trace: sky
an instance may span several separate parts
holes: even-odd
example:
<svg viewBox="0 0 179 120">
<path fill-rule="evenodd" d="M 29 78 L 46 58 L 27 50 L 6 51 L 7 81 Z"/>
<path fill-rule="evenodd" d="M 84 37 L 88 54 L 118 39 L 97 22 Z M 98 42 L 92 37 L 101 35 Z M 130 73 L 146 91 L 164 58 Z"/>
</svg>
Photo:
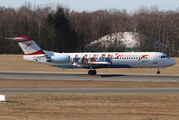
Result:
<svg viewBox="0 0 179 120">
<path fill-rule="evenodd" d="M 179 0 L 0 0 L 0 6 L 17 8 L 21 6 L 26 2 L 30 2 L 33 5 L 37 5 L 56 4 L 61 4 L 67 7 L 71 10 L 74 10 L 79 12 L 86 11 L 92 11 L 101 10 L 108 9 L 106 10 L 114 9 L 118 9 L 120 10 L 125 9 L 129 12 L 133 12 L 137 10 L 142 6 L 145 6 L 149 8 L 149 10 L 152 6 L 157 5 L 159 9 L 160 10 L 164 10 L 166 11 L 171 10 L 175 11 L 179 6 Z"/>
</svg>

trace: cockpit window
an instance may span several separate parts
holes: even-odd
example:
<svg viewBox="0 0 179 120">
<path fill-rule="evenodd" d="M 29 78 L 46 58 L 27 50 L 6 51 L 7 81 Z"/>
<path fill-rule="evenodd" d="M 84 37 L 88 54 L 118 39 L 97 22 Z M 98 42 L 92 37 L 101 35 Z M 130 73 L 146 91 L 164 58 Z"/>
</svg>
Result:
<svg viewBox="0 0 179 120">
<path fill-rule="evenodd" d="M 161 58 L 170 58 L 167 56 L 161 56 Z"/>
</svg>

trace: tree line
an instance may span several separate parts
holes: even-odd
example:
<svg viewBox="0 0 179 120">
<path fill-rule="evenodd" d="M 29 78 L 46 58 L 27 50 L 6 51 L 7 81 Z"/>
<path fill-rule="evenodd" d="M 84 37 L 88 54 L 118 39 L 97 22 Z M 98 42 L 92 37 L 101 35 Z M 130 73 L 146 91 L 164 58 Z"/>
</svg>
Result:
<svg viewBox="0 0 179 120">
<path fill-rule="evenodd" d="M 10 40 L 6 40 L 5 38 L 21 36 L 28 36 L 32 38 L 42 49 L 55 51 L 58 52 L 78 52 L 89 51 L 84 48 L 89 44 L 89 43 L 105 35 L 113 33 L 122 32 L 138 32 L 141 36 L 139 40 L 141 44 L 141 51 L 146 52 L 146 51 L 150 52 L 154 51 L 166 53 L 170 56 L 178 57 L 179 53 L 179 8 L 174 11 L 163 11 L 154 6 L 149 9 L 146 7 L 142 7 L 130 14 L 127 10 L 109 9 L 111 10 L 99 10 L 91 12 L 89 11 L 78 12 L 70 9 L 62 5 L 58 5 L 54 6 L 50 5 L 43 6 L 37 5 L 38 6 L 28 3 L 23 5 L 18 8 L 6 8 L 0 5 L 0 54 L 17 54 L 22 53 L 21 49 L 15 42 Z M 153 38 L 164 44 L 163 46 L 156 46 L 154 42 L 150 42 L 151 38 Z M 121 50 L 117 48 L 109 50 L 112 51 Z M 101 51 L 98 47 L 93 51 Z M 108 51 L 107 49 L 103 49 L 103 51 Z M 168 48 L 166 49 L 165 44 Z"/>
</svg>

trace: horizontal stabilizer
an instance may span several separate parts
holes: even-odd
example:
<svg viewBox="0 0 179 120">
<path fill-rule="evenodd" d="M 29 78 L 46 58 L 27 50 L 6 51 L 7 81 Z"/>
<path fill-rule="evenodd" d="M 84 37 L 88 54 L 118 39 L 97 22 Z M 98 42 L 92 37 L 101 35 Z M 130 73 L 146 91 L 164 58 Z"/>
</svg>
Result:
<svg viewBox="0 0 179 120">
<path fill-rule="evenodd" d="M 30 37 L 24 36 L 20 36 L 22 37 L 9 38 L 7 38 L 5 39 L 9 39 L 17 41 L 21 41 L 32 40 Z"/>
</svg>

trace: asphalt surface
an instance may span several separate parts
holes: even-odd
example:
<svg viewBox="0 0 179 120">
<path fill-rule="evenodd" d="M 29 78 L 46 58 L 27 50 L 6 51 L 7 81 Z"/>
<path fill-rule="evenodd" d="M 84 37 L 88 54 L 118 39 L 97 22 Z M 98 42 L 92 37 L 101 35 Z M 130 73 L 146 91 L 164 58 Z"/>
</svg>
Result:
<svg viewBox="0 0 179 120">
<path fill-rule="evenodd" d="M 90 75 L 79 73 L 78 74 L 72 73 L 42 73 L 22 72 L 0 72 L 0 79 L 29 79 L 50 80 L 86 80 L 107 81 L 141 81 L 162 82 L 179 82 L 179 75 L 137 75 L 117 74 L 104 74 Z M 7 88 L 5 89 L 0 89 L 0 94 L 179 94 L 179 88 L 34 88 L 30 89 L 16 88 L 11 89 Z"/>
<path fill-rule="evenodd" d="M 143 81 L 160 82 L 179 82 L 179 75 L 138 75 L 120 74 L 103 74 L 91 75 L 80 73 L 43 73 L 21 72 L 0 72 L 0 79 L 31 79 L 48 80 L 88 80 L 105 81 Z"/>
<path fill-rule="evenodd" d="M 26 89 L 9 89 L 5 88 L 7 89 L 0 89 L 0 94 L 179 94 L 179 88 L 44 88 Z"/>
</svg>

